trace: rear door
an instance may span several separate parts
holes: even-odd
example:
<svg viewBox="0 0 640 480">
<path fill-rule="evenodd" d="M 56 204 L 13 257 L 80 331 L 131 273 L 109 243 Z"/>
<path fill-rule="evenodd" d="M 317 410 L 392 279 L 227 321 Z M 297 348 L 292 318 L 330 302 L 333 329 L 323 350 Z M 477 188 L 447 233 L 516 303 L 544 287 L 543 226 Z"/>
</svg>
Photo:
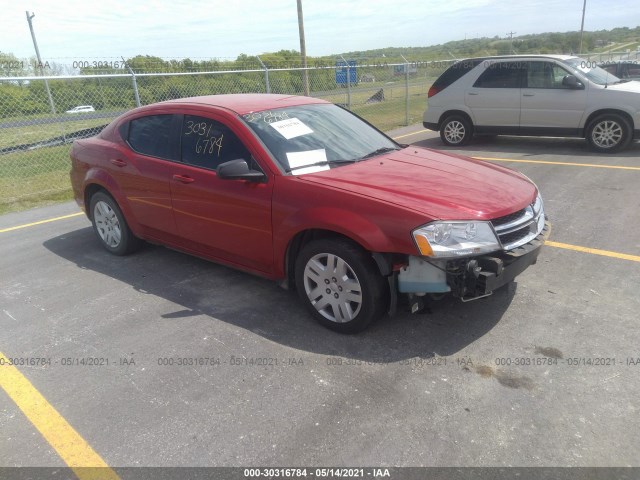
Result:
<svg viewBox="0 0 640 480">
<path fill-rule="evenodd" d="M 475 121 L 475 125 L 477 133 L 517 133 L 520 121 L 521 81 L 522 83 L 523 62 L 515 60 L 487 60 L 485 69 L 465 95 L 465 103 L 472 111 Z"/>
<path fill-rule="evenodd" d="M 177 232 L 172 210 L 170 184 L 170 180 L 179 152 L 175 141 L 178 118 L 172 114 L 156 114 L 139 117 L 131 120 L 121 128 L 120 132 L 130 149 L 122 150 L 127 154 L 111 159 L 113 173 L 126 195 L 128 202 L 136 220 L 145 230 L 145 235 L 164 242 L 171 242 L 172 236 Z"/>
<path fill-rule="evenodd" d="M 274 181 L 265 168 L 259 164 L 260 152 L 250 150 L 243 137 L 247 135 L 237 121 L 232 127 L 228 119 L 214 114 L 183 115 L 180 132 L 181 156 L 182 164 L 175 164 L 171 176 L 171 188 L 173 208 L 178 234 L 184 247 L 206 256 L 215 257 L 236 265 L 267 273 L 273 269 L 273 252 L 271 214 L 271 200 Z M 240 158 L 246 160 L 252 168 L 267 173 L 268 180 L 264 183 L 257 183 L 244 180 L 223 180 L 218 177 L 215 170 L 222 163 Z"/>
</svg>

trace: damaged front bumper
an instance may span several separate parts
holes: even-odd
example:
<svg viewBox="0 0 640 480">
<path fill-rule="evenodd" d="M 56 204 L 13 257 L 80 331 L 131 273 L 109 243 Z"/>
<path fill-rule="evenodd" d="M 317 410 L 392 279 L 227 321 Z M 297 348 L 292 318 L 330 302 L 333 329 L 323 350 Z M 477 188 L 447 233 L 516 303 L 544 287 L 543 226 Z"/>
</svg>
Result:
<svg viewBox="0 0 640 480">
<path fill-rule="evenodd" d="M 542 246 L 550 234 L 551 227 L 548 221 L 545 221 L 543 230 L 534 238 L 527 243 L 511 250 L 494 252 L 490 254 L 474 257 L 436 261 L 423 257 L 409 257 L 409 263 L 400 269 L 397 275 L 397 288 L 400 293 L 406 293 L 413 297 L 419 297 L 429 294 L 439 294 L 450 293 L 466 302 L 490 295 L 496 290 L 512 281 L 531 265 L 535 264 Z"/>
</svg>

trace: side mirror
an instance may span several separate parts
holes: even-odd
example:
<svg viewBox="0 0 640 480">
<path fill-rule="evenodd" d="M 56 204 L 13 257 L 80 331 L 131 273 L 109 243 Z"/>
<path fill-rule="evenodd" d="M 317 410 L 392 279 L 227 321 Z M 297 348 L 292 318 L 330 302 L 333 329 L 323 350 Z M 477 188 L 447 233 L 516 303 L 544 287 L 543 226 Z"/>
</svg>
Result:
<svg viewBox="0 0 640 480">
<path fill-rule="evenodd" d="M 583 84 L 577 80 L 577 78 L 573 75 L 567 75 L 563 77 L 562 84 L 564 86 L 573 89 L 583 89 L 585 88 L 584 84 Z"/>
<path fill-rule="evenodd" d="M 250 169 L 246 161 L 242 159 L 236 159 L 221 164 L 217 167 L 216 172 L 219 178 L 227 180 L 246 180 L 252 182 L 261 182 L 266 181 L 266 176 L 263 172 Z"/>
</svg>

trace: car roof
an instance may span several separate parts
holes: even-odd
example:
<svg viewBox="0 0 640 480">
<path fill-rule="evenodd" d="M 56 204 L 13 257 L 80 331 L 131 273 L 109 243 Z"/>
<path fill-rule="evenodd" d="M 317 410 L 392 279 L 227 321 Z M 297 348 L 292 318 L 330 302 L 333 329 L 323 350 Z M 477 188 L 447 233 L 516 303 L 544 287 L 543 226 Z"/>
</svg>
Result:
<svg viewBox="0 0 640 480">
<path fill-rule="evenodd" d="M 561 60 L 573 59 L 578 57 L 571 55 L 540 54 L 523 54 L 519 55 L 501 55 L 481 57 L 468 58 L 459 60 L 460 61 L 468 61 L 499 60 L 529 59 L 536 58 L 541 58 Z"/>
<path fill-rule="evenodd" d="M 262 111 L 270 109 L 311 104 L 329 104 L 330 102 L 320 99 L 310 97 L 274 94 L 224 94 L 183 98 L 157 103 L 152 105 L 172 105 L 195 106 L 211 106 L 224 108 L 232 111 L 240 115 L 253 112 Z"/>
</svg>

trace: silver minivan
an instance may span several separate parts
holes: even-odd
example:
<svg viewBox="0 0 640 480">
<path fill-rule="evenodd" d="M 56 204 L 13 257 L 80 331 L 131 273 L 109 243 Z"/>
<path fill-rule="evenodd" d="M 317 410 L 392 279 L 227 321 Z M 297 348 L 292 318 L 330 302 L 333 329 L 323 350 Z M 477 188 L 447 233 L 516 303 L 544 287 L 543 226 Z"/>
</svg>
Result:
<svg viewBox="0 0 640 480">
<path fill-rule="evenodd" d="M 478 58 L 459 61 L 450 66 L 434 83 L 428 93 L 428 107 L 422 120 L 426 128 L 440 132 L 441 139 L 446 145 L 460 146 L 468 143 L 473 135 L 511 135 L 577 137 L 586 138 L 592 148 L 599 152 L 613 152 L 626 147 L 634 139 L 640 139 L 640 82 L 619 79 L 590 61 L 578 57 L 555 55 L 525 55 Z"/>
</svg>

